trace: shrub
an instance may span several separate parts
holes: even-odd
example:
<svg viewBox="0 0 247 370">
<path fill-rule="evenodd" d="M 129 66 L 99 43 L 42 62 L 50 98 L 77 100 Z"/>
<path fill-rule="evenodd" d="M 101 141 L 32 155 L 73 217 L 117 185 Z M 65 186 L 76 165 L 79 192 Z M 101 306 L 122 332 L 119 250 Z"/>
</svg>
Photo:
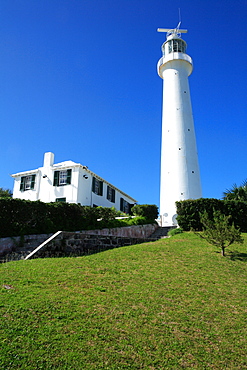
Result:
<svg viewBox="0 0 247 370">
<path fill-rule="evenodd" d="M 183 233 L 183 229 L 181 228 L 175 228 L 170 230 L 169 230 L 167 234 L 169 236 L 173 236 L 177 234 Z"/>
<path fill-rule="evenodd" d="M 118 213 L 114 207 L 109 208 L 100 206 L 96 208 L 97 216 L 98 214 L 99 219 L 101 219 L 107 222 L 111 220 L 114 220 L 118 215 Z"/>
<path fill-rule="evenodd" d="M 147 220 L 154 221 L 158 216 L 158 207 L 155 205 L 150 205 L 146 204 L 142 205 L 135 205 L 131 210 L 134 216 L 141 216 L 146 218 Z"/>
<path fill-rule="evenodd" d="M 128 226 L 137 225 L 143 225 L 148 223 L 148 221 L 145 217 L 141 216 L 138 216 L 134 218 L 130 218 L 126 220 L 128 225 Z"/>
<path fill-rule="evenodd" d="M 122 227 L 138 225 L 143 225 L 149 223 L 146 218 L 141 216 L 138 216 L 133 218 L 131 217 L 123 219 L 116 219 L 107 221 L 102 220 L 97 223 L 97 228 L 101 229 L 104 228 L 111 228 Z"/>
</svg>

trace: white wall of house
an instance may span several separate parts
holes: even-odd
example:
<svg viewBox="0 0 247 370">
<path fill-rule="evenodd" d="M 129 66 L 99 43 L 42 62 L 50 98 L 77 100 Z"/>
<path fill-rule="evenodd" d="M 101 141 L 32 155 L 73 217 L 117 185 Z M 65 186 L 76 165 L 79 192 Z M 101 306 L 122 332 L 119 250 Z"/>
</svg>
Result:
<svg viewBox="0 0 247 370">
<path fill-rule="evenodd" d="M 37 200 L 37 192 L 32 189 L 26 190 L 22 192 L 20 189 L 21 180 L 21 176 L 17 176 L 14 178 L 13 197 L 14 198 L 19 198 L 21 199 L 34 201 Z M 25 174 L 26 178 L 28 176 L 33 176 L 35 175 L 37 180 L 34 181 L 39 181 L 40 175 L 39 170 L 35 170 L 33 171 L 27 171 Z"/>
<path fill-rule="evenodd" d="M 34 201 L 39 200 L 45 202 L 65 201 L 69 203 L 78 203 L 82 205 L 93 206 L 114 207 L 118 210 L 122 210 L 126 204 L 133 204 L 137 201 L 91 171 L 86 167 L 72 161 L 65 161 L 54 165 L 54 154 L 50 152 L 44 154 L 44 161 L 43 166 L 35 170 L 21 172 L 11 175 L 14 179 L 13 198 L 17 198 Z"/>
</svg>

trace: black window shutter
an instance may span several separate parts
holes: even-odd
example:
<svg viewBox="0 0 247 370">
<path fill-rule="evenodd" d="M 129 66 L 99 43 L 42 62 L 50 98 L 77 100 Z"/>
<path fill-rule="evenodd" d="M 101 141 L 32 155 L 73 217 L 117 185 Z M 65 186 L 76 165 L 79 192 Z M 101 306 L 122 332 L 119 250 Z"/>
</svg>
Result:
<svg viewBox="0 0 247 370">
<path fill-rule="evenodd" d="M 93 177 L 92 186 L 92 191 L 95 192 L 95 177 Z"/>
<path fill-rule="evenodd" d="M 24 181 L 25 177 L 21 177 L 20 190 L 23 191 L 24 189 Z"/>
<path fill-rule="evenodd" d="M 123 208 L 123 198 L 120 198 L 120 210 L 123 211 L 124 211 Z"/>
<path fill-rule="evenodd" d="M 102 197 L 103 193 L 103 182 L 101 181 L 99 181 L 99 195 L 101 195 Z"/>
<path fill-rule="evenodd" d="M 71 175 L 72 171 L 73 170 L 69 169 L 67 171 L 67 184 L 71 184 Z"/>
<path fill-rule="evenodd" d="M 31 185 L 30 189 L 34 189 L 35 183 L 35 175 L 33 175 L 32 174 Z"/>
<path fill-rule="evenodd" d="M 55 171 L 54 174 L 54 179 L 53 186 L 58 186 L 59 182 L 59 171 Z"/>
</svg>

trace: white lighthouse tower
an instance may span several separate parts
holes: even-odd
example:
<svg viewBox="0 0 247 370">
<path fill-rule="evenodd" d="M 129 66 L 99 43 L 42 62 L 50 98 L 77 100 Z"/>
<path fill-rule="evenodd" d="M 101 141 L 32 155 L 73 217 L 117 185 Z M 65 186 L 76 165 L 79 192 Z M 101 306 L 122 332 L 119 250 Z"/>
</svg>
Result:
<svg viewBox="0 0 247 370">
<path fill-rule="evenodd" d="M 177 224 L 176 217 L 176 201 L 190 199 L 196 199 L 202 197 L 198 159 L 194 126 L 189 87 L 188 76 L 192 73 L 193 67 L 192 60 L 190 56 L 186 54 L 186 42 L 181 39 L 181 33 L 185 33 L 188 31 L 179 29 L 180 23 L 176 29 L 158 29 L 159 32 L 167 32 L 167 38 L 162 47 L 162 51 L 163 55 L 159 61 L 157 66 L 159 75 L 163 80 L 163 101 L 162 124 L 161 165 L 160 200 L 160 208 L 161 222 L 162 226 L 169 226 Z"/>
</svg>

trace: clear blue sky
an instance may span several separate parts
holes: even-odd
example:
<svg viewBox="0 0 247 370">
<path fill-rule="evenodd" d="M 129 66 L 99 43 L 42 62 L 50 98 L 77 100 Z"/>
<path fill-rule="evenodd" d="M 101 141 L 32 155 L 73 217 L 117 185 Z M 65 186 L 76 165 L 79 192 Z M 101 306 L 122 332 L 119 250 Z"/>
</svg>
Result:
<svg viewBox="0 0 247 370">
<path fill-rule="evenodd" d="M 193 58 L 194 71 L 189 77 L 203 191 L 203 197 L 221 198 L 223 191 L 234 183 L 240 184 L 247 177 L 246 164 L 247 112 L 247 43 L 246 38 L 247 0 L 217 0 L 172 0 L 0 0 L 0 119 L 1 127 L 0 166 L 0 187 L 12 189 L 13 181 L 9 174 L 42 167 L 44 152 L 51 151 L 55 154 L 55 162 L 70 160 L 86 165 L 93 171 L 138 200 L 140 204 L 149 203 L 159 204 L 159 195 L 162 83 L 156 72 L 156 65 L 161 55 L 161 46 L 165 39 L 165 34 L 155 32 L 158 27 L 173 28 L 178 24 L 178 7 L 181 11 L 182 27 L 188 29 L 188 34 L 183 36 L 188 45 L 187 53 Z"/>
</svg>

